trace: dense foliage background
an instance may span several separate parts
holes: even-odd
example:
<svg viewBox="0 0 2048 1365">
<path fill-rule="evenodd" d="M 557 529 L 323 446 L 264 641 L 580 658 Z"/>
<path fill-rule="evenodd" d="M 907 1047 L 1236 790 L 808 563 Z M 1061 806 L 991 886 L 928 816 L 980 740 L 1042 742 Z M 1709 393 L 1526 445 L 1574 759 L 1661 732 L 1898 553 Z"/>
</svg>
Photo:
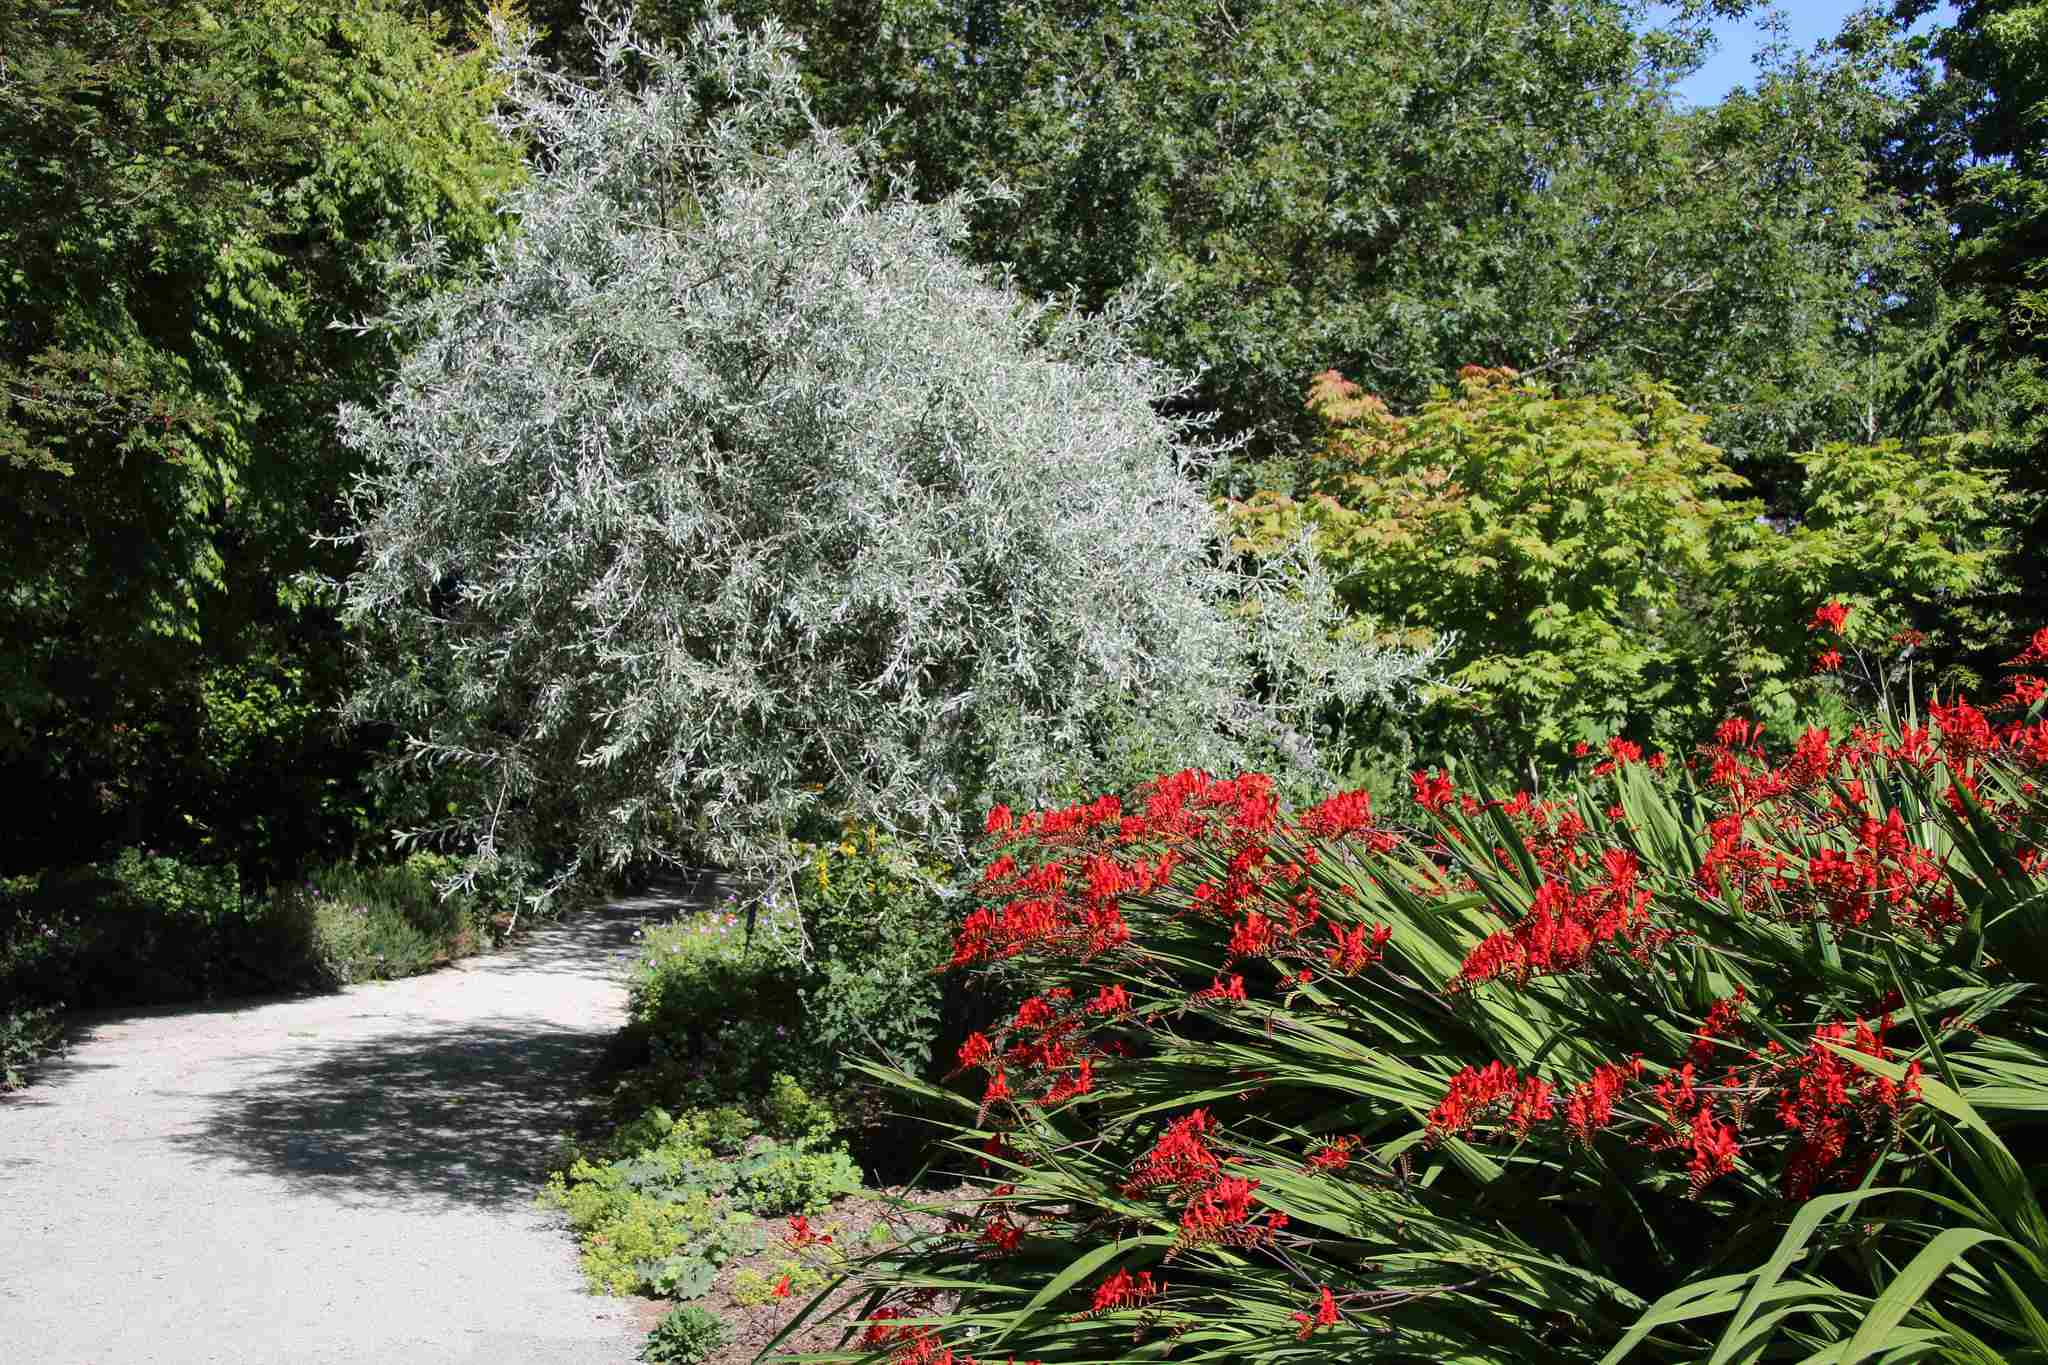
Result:
<svg viewBox="0 0 2048 1365">
<path fill-rule="evenodd" d="M 868 1352 L 945 1365 L 974 1333 L 1054 1361 L 1190 1346 L 1229 1356 L 1349 1353 L 1357 1326 L 1391 1359 L 2041 1359 L 2041 713 L 2048 642 L 2048 3 L 1869 4 L 1813 51 L 1771 50 L 1745 85 L 1702 107 L 1675 94 L 1721 22 L 1762 12 L 1751 0 L 1244 0 L 747 0 L 722 17 L 689 0 L 586 23 L 579 0 L 0 1 L 0 779 L 26 797 L 0 832 L 0 1084 L 15 1085 L 67 1006 L 188 999 L 418 970 L 492 942 L 573 871 L 703 859 L 751 872 L 750 900 L 650 939 L 637 966 L 625 1126 L 559 1185 L 597 1283 L 683 1295 L 739 1255 L 760 1210 L 806 1211 L 845 1192 L 849 1133 L 914 1152 L 856 1091 L 857 1064 L 881 1063 L 915 1105 L 965 1107 L 956 1138 L 988 1190 L 979 1221 L 892 1256 Z M 788 1273 L 745 1291 L 766 1303 L 844 1266 L 794 1230 Z M 720 1325 L 678 1316 L 663 1351 L 704 1357 Z M 977 875 L 955 856 L 988 807 L 995 864 Z M 1009 969 L 941 981 L 947 949 Z M 1008 1021 L 1019 961 L 1048 975 Z"/>
</svg>

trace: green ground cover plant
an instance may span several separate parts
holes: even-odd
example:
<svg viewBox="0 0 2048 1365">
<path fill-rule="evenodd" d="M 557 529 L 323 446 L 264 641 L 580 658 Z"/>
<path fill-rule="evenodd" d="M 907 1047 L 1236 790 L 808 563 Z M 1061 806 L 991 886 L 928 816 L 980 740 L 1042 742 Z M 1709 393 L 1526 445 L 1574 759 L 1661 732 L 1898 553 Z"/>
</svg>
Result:
<svg viewBox="0 0 2048 1365">
<path fill-rule="evenodd" d="M 47 1006 L 29 1006 L 11 1002 L 0 1009 L 0 1091 L 18 1089 L 25 1085 L 36 1063 L 61 1045 L 61 1024 L 57 1010 Z"/>
<path fill-rule="evenodd" d="M 673 1309 L 660 1320 L 642 1348 L 638 1358 L 656 1365 L 702 1365 L 732 1340 L 730 1328 L 714 1314 L 697 1305 L 684 1305 Z"/>
<path fill-rule="evenodd" d="M 860 1175 L 843 1143 L 832 1137 L 830 1113 L 782 1076 L 755 1103 L 670 1111 L 656 1107 L 623 1125 L 590 1152 L 571 1152 L 540 1195 L 542 1205 L 563 1210 L 580 1243 L 583 1271 L 593 1291 L 690 1300 L 709 1293 L 722 1267 L 763 1249 L 762 1220 L 789 1219 L 790 1228 L 808 1227 L 807 1218 L 860 1189 Z"/>
<path fill-rule="evenodd" d="M 963 970 L 1002 962 L 1034 972 L 1040 991 L 957 1053 L 966 1095 L 878 1070 L 904 1094 L 955 1108 L 945 1139 L 977 1195 L 949 1228 L 878 1262 L 856 1355 L 908 1365 L 994 1359 L 1312 1361 L 2016 1361 L 2048 1359 L 2048 1123 L 2048 792 L 2048 631 L 1987 704 L 1897 694 L 1847 728 L 1776 735 L 1738 715 L 1694 753 L 1661 753 L 1619 737 L 1590 753 L 1573 779 L 1541 792 L 1490 791 L 1442 768 L 1411 775 L 1417 822 L 1389 824 L 1355 791 L 1290 811 L 1257 773 L 1226 780 L 1191 770 L 1069 808 L 990 812 L 980 901 L 960 922 L 952 962 Z M 1848 607 L 1831 602 L 1812 615 L 1815 651 L 1843 650 Z"/>
</svg>

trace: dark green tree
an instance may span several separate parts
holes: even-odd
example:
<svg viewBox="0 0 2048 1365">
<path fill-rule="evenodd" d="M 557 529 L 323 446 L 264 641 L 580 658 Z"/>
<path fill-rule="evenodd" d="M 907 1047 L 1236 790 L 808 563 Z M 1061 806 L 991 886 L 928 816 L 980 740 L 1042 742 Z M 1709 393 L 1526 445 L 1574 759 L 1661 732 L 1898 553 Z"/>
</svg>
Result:
<svg viewBox="0 0 2048 1365">
<path fill-rule="evenodd" d="M 1786 61 L 1751 90 L 1709 111 L 1676 107 L 1668 85 L 1701 55 L 1699 20 L 1648 31 L 1626 0 L 1245 0 L 1221 6 L 1184 0 L 743 0 L 734 17 L 774 16 L 804 36 L 806 93 L 823 122 L 845 126 L 892 116 L 879 141 L 883 158 L 907 169 L 925 198 L 1001 182 L 1013 196 L 978 208 L 970 250 L 982 263 L 1007 266 L 1030 293 L 1091 308 L 1148 276 L 1170 287 L 1141 338 L 1150 356 L 1204 376 L 1188 400 L 1273 452 L 1313 438 L 1300 399 L 1310 376 L 1333 365 L 1396 403 L 1415 404 L 1464 364 L 1511 365 L 1588 392 L 1648 373 L 1717 412 L 1715 438 L 1742 459 L 1870 432 L 1872 279 L 1892 246 L 1890 201 L 1873 193 L 1865 143 L 1894 111 L 1854 54 Z M 533 0 L 525 8 L 563 58 L 580 60 L 578 0 Z M 650 36 L 677 34 L 704 11 L 700 0 L 655 0 L 638 8 Z"/>
<path fill-rule="evenodd" d="M 385 269 L 416 236 L 432 232 L 457 256 L 472 256 L 500 231 L 494 196 L 517 175 L 517 156 L 489 124 L 493 80 L 481 58 L 451 55 L 431 28 L 385 0 L 266 0 L 223 9 L 183 0 L 93 0 L 57 8 L 32 0 L 0 0 L 0 488 L 11 573 L 0 607 L 0 756 L 14 789 L 40 794 L 9 832 L 8 864 L 89 855 L 105 840 L 248 845 L 313 812 L 352 758 L 321 718 L 341 658 L 331 614 L 302 601 L 290 585 L 301 570 L 333 564 L 315 536 L 335 528 L 335 500 L 354 464 L 334 433 L 338 403 L 371 392 L 392 361 L 391 342 L 330 327 L 382 308 L 393 287 Z"/>
<path fill-rule="evenodd" d="M 1972 0 L 1959 6 L 1955 19 L 1914 42 L 1913 100 L 1883 148 L 1887 176 L 1919 209 L 1921 249 L 1900 286 L 1892 323 L 1899 359 L 1894 394 L 1900 425 L 1915 431 L 1981 430 L 1990 438 L 1985 459 L 2007 477 L 2016 497 L 2014 551 L 1995 590 L 1968 607 L 1980 620 L 1986 660 L 2048 620 L 2048 369 L 2048 5 L 2036 0 Z M 1904 0 L 1893 15 L 1900 29 L 1934 10 L 1930 0 Z"/>
</svg>

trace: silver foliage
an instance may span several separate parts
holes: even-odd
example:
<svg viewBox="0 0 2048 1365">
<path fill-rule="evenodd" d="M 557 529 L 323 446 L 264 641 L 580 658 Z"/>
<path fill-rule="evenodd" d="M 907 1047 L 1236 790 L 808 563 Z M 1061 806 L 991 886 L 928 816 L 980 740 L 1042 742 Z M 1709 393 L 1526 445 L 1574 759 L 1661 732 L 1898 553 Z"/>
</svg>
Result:
<svg viewBox="0 0 2048 1365">
<path fill-rule="evenodd" d="M 1433 658 L 1337 642 L 1338 606 L 1305 562 L 1239 573 L 1190 467 L 1207 455 L 1196 427 L 1158 415 L 1183 384 L 1129 350 L 1127 304 L 1093 319 L 1043 309 L 954 255 L 964 204 L 921 205 L 873 180 L 863 148 L 813 124 L 802 104 L 788 36 L 712 21 L 682 55 L 644 49 L 623 25 L 604 32 L 605 78 L 578 85 L 508 46 L 512 130 L 532 148 L 532 178 L 507 204 L 519 227 L 478 277 L 381 324 L 421 337 L 380 404 L 343 413 L 344 436 L 367 461 L 350 506 L 361 565 L 342 590 L 366 665 L 350 714 L 399 726 L 418 761 L 471 767 L 481 799 L 465 818 L 487 854 L 549 829 L 608 861 L 685 841 L 737 866 L 769 870 L 792 821 L 817 804 L 945 840 L 973 802 L 1030 799 L 1164 765 L 1315 767 L 1306 716 L 1324 698 L 1399 700 Z"/>
</svg>

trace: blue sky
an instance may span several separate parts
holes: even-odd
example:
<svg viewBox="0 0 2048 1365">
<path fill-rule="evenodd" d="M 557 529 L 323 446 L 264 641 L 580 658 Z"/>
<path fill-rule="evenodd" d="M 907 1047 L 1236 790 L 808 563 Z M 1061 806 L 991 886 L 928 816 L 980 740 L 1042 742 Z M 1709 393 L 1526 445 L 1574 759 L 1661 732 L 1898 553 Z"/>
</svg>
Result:
<svg viewBox="0 0 2048 1365">
<path fill-rule="evenodd" d="M 1754 21 L 1722 21 L 1717 28 L 1719 45 L 1704 67 L 1679 86 L 1680 93 L 1695 104 L 1715 103 L 1733 86 L 1747 82 L 1753 71 L 1751 59 L 1766 38 Z M 1862 0 L 1781 0 L 1780 6 L 1789 21 L 1789 37 L 1796 50 L 1809 50 L 1815 43 L 1835 35 L 1846 16 L 1862 7 Z M 1945 5 L 1927 23 L 1953 18 L 1953 7 Z"/>
</svg>

